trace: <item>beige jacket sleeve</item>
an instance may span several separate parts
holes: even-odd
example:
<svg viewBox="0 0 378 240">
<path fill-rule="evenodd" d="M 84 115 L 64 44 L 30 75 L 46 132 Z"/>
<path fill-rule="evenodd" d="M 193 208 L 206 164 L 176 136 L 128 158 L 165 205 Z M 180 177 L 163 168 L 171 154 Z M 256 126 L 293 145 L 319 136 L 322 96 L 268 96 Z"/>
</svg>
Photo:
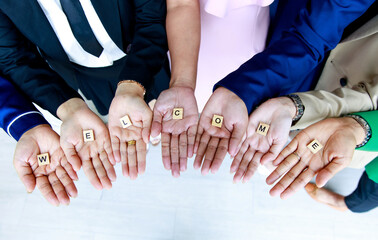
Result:
<svg viewBox="0 0 378 240">
<path fill-rule="evenodd" d="M 377 110 L 378 100 L 378 76 L 375 76 L 371 82 L 361 82 L 351 88 L 339 88 L 331 92 L 320 90 L 311 91 L 303 93 L 296 93 L 300 98 L 305 108 L 304 113 L 300 120 L 296 124 L 292 126 L 292 129 L 302 129 L 321 120 L 331 117 L 338 117 L 349 113 L 373 110 Z"/>
</svg>

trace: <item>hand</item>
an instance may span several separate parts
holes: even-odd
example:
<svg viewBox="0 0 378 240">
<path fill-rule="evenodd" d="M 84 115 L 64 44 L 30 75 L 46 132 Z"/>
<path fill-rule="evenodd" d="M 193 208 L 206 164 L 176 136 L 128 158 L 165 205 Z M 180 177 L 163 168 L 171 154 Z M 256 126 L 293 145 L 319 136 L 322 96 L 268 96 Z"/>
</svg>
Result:
<svg viewBox="0 0 378 240">
<path fill-rule="evenodd" d="M 338 172 L 348 166 L 352 159 L 355 147 L 358 143 L 362 142 L 365 134 L 363 128 L 352 118 L 347 117 L 343 118 L 332 118 L 324 120 L 314 124 L 303 130 L 286 146 L 274 161 L 274 165 L 280 164 L 270 175 L 266 180 L 269 185 L 273 184 L 276 180 L 285 175 L 270 191 L 271 196 L 279 195 L 284 199 L 295 193 L 298 189 L 302 188 L 317 174 L 316 181 L 317 187 L 323 187 L 329 179 L 330 179 Z M 314 155 L 306 146 L 315 139 L 325 146 Z"/>
<path fill-rule="evenodd" d="M 167 90 L 163 91 L 158 98 L 154 108 L 154 114 L 151 133 L 152 137 L 156 137 L 160 132 L 162 135 L 162 158 L 164 167 L 168 170 L 171 170 L 174 177 L 180 177 L 180 171 L 185 171 L 187 168 L 187 158 L 193 156 L 195 138 L 199 116 L 197 104 L 194 94 L 194 90 L 189 87 L 172 87 Z M 173 108 L 183 108 L 183 119 L 178 120 L 172 119 L 173 113 Z"/>
<path fill-rule="evenodd" d="M 137 179 L 138 174 L 142 174 L 145 172 L 146 164 L 146 144 L 148 143 L 152 118 L 152 112 L 143 99 L 143 91 L 140 86 L 134 83 L 121 83 L 117 89 L 116 93 L 109 110 L 109 123 L 108 125 L 111 137 L 112 146 L 115 156 L 116 161 L 118 162 L 122 161 L 122 171 L 124 176 L 130 176 L 131 179 Z M 127 128 L 123 128 L 120 122 L 120 118 L 128 115 L 133 125 Z M 127 142 L 132 140 L 136 141 L 136 144 L 126 144 Z"/>
<path fill-rule="evenodd" d="M 116 180 L 116 174 L 113 166 L 115 163 L 112 151 L 109 133 L 107 127 L 98 116 L 92 112 L 82 100 L 77 98 L 69 100 L 58 108 L 58 116 L 63 122 L 61 126 L 61 136 L 60 140 L 61 146 L 68 160 L 77 172 L 82 165 L 85 174 L 93 186 L 97 189 L 109 189 L 113 186 L 111 182 Z M 90 142 L 84 142 L 83 130 L 93 129 L 95 141 Z"/>
<path fill-rule="evenodd" d="M 61 204 L 68 205 L 70 202 L 70 197 L 77 197 L 77 190 L 73 181 L 78 179 L 77 175 L 67 160 L 62 149 L 60 148 L 59 137 L 48 125 L 42 124 L 44 125 L 39 125 L 25 132 L 19 140 L 16 146 L 13 163 L 19 177 L 29 193 L 34 191 L 36 184 L 42 194 L 51 205 L 58 206 Z M 38 166 L 37 155 L 43 153 L 48 153 L 50 157 L 50 165 Z"/>
<path fill-rule="evenodd" d="M 227 152 L 233 157 L 235 156 L 239 149 L 247 128 L 248 120 L 248 112 L 244 103 L 237 95 L 225 88 L 220 87 L 215 90 L 205 106 L 200 118 L 199 125 L 197 132 L 195 146 L 195 153 L 197 154 L 194 163 L 194 168 L 198 169 L 202 166 L 201 172 L 204 176 L 210 171 L 214 174 L 219 168 Z M 212 120 L 214 114 L 223 116 L 223 123 L 221 129 L 212 125 Z M 205 159 L 203 163 L 201 162 L 205 154 Z"/>
<path fill-rule="evenodd" d="M 275 159 L 286 143 L 288 138 L 292 120 L 296 113 L 296 108 L 292 100 L 287 97 L 279 97 L 267 101 L 260 106 L 250 115 L 246 139 L 233 161 L 230 169 L 231 173 L 236 172 L 234 176 L 234 183 L 239 182 L 243 177 L 243 182 L 249 181 L 258 167 L 259 163 L 264 164 Z M 266 136 L 256 133 L 258 127 L 260 122 L 270 125 Z"/>
</svg>

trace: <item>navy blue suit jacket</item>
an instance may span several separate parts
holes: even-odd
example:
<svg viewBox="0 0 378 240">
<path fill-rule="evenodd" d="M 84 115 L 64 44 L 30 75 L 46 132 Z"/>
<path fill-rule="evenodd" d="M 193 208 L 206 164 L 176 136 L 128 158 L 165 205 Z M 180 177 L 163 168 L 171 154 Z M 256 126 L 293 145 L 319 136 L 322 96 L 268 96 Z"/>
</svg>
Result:
<svg viewBox="0 0 378 240">
<path fill-rule="evenodd" d="M 34 106 L 31 101 L 21 94 L 15 86 L 13 86 L 11 82 L 1 77 L 0 78 L 0 127 L 12 137 L 18 141 L 19 139 L 25 132 L 34 127 L 41 124 L 49 124 L 42 115 Z"/>
<path fill-rule="evenodd" d="M 236 94 L 243 100 L 247 107 L 250 114 L 257 105 L 270 98 L 295 92 L 310 90 L 314 85 L 314 71 L 319 65 L 325 57 L 327 53 L 334 48 L 340 41 L 345 27 L 358 18 L 370 7 L 375 0 L 280 0 L 278 4 L 277 9 L 272 25 L 272 34 L 267 48 L 262 52 L 256 55 L 216 84 L 214 89 L 220 86 L 227 88 Z"/>
</svg>

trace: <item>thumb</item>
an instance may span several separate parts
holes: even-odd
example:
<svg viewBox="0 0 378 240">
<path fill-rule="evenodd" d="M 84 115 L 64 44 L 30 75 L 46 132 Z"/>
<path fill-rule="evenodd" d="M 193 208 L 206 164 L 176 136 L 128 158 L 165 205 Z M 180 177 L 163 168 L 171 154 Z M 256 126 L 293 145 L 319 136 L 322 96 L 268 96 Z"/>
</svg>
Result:
<svg viewBox="0 0 378 240">
<path fill-rule="evenodd" d="M 77 173 L 80 169 L 81 167 L 81 160 L 79 156 L 78 156 L 75 148 L 73 144 L 69 143 L 70 142 L 63 141 L 62 143 L 61 141 L 61 146 L 67 159 L 67 160 L 72 166 Z"/>
<path fill-rule="evenodd" d="M 143 141 L 147 144 L 148 144 L 150 135 L 151 128 L 152 114 L 153 113 L 149 113 L 142 121 L 143 125 L 142 131 L 142 135 Z M 159 132 L 156 136 L 160 133 L 160 129 Z"/>
<path fill-rule="evenodd" d="M 333 159 L 327 166 L 318 172 L 315 182 L 316 182 L 317 187 L 321 188 L 322 187 L 337 173 L 346 167 L 346 165 L 342 163 L 344 162 L 342 161 L 338 161 L 341 159 Z"/>
<path fill-rule="evenodd" d="M 35 189 L 36 183 L 36 179 L 33 173 L 32 169 L 27 161 L 27 159 L 19 159 L 15 158 L 14 161 L 14 166 L 19 177 L 21 181 L 24 185 L 27 191 L 27 192 L 31 193 Z M 36 159 L 36 156 L 32 156 L 35 157 Z"/>
<path fill-rule="evenodd" d="M 229 148 L 229 154 L 233 157 L 235 156 L 238 151 L 238 149 L 241 145 L 243 138 L 243 137 L 246 132 L 248 120 L 243 122 L 239 122 L 233 125 L 233 129 L 232 134 L 230 139 Z"/>
<path fill-rule="evenodd" d="M 151 135 L 152 137 L 156 137 L 161 133 L 162 125 L 162 119 L 163 117 L 161 112 L 157 110 L 157 107 L 155 106 L 153 117 L 153 120 L 151 130 Z M 143 124 L 144 126 L 144 123 Z"/>
</svg>

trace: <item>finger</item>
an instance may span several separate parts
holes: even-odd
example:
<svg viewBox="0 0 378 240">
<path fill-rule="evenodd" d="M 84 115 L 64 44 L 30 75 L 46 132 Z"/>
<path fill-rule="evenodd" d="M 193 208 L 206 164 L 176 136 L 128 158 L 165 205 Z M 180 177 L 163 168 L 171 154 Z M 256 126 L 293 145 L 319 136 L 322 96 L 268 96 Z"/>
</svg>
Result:
<svg viewBox="0 0 378 240">
<path fill-rule="evenodd" d="M 195 138 L 197 129 L 197 125 L 190 127 L 187 132 L 187 139 L 188 143 L 187 150 L 188 155 L 186 155 L 190 158 L 193 157 L 194 151 Z"/>
<path fill-rule="evenodd" d="M 166 170 L 170 170 L 171 169 L 170 144 L 171 138 L 169 133 L 162 133 L 161 136 L 162 155 L 162 159 L 164 167 Z"/>
<path fill-rule="evenodd" d="M 259 165 L 261 157 L 262 157 L 263 153 L 259 152 L 255 152 L 255 153 L 251 161 L 249 162 L 247 170 L 243 178 L 243 183 L 245 183 L 249 181 L 252 177 L 256 171 Z"/>
<path fill-rule="evenodd" d="M 140 140 L 136 141 L 137 161 L 137 164 L 138 174 L 142 174 L 145 172 L 146 166 L 146 143 L 143 141 Z"/>
<path fill-rule="evenodd" d="M 64 141 L 62 141 L 61 144 L 61 146 L 68 161 L 73 167 L 76 172 L 80 170 L 82 163 L 82 162 L 79 156 L 78 156 L 74 145 L 68 142 Z"/>
<path fill-rule="evenodd" d="M 288 156 L 298 149 L 299 142 L 298 141 L 296 137 L 278 154 L 277 158 L 273 161 L 273 165 L 277 166 L 279 164 Z"/>
<path fill-rule="evenodd" d="M 170 147 L 171 157 L 171 166 L 172 176 L 177 177 L 181 176 L 180 175 L 179 158 L 179 139 L 178 135 L 172 134 Z"/>
<path fill-rule="evenodd" d="M 151 128 L 152 118 L 152 112 L 150 111 L 148 111 L 145 115 L 142 121 L 143 123 L 142 132 L 142 136 L 143 140 L 147 145 L 149 142 Z M 158 134 L 154 136 L 156 137 Z"/>
<path fill-rule="evenodd" d="M 83 161 L 83 169 L 84 173 L 90 182 L 97 190 L 101 190 L 103 187 L 98 177 L 97 176 L 96 172 L 91 160 L 87 160 Z"/>
<path fill-rule="evenodd" d="M 36 178 L 36 184 L 41 193 L 46 200 L 51 204 L 55 206 L 59 206 L 60 203 L 57 197 L 54 192 L 50 183 L 47 176 L 41 176 Z"/>
<path fill-rule="evenodd" d="M 202 175 L 206 175 L 209 171 L 211 166 L 211 164 L 215 155 L 220 139 L 216 137 L 211 137 L 210 141 L 206 149 L 205 156 L 201 171 Z"/>
<path fill-rule="evenodd" d="M 249 147 L 249 148 L 245 154 L 244 153 L 243 158 L 239 167 L 234 176 L 233 181 L 235 183 L 239 182 L 245 173 L 246 173 L 249 163 L 252 159 L 255 154 L 255 150 L 251 147 Z"/>
<path fill-rule="evenodd" d="M 274 140 L 271 147 L 270 147 L 269 151 L 262 156 L 261 161 L 260 161 L 262 165 L 267 164 L 265 163 L 270 162 L 277 158 L 278 155 L 283 148 L 286 141 L 285 142 L 281 141 L 276 141 Z"/>
<path fill-rule="evenodd" d="M 58 167 L 56 170 L 56 175 L 61 183 L 63 184 L 65 190 L 70 197 L 77 197 L 78 192 L 76 187 L 70 176 L 68 174 L 62 167 Z"/>
<path fill-rule="evenodd" d="M 201 126 L 200 124 L 197 129 L 197 131 L 195 139 L 194 149 L 194 153 L 197 153 L 200 143 L 201 138 L 204 132 L 204 130 Z"/>
<path fill-rule="evenodd" d="M 66 158 L 67 157 L 63 157 L 61 161 L 61 165 L 68 174 L 72 180 L 78 180 L 78 178 L 77 174 L 72 167 L 71 164 L 69 164 Z"/>
<path fill-rule="evenodd" d="M 156 137 L 161 133 L 162 125 L 162 118 L 163 118 L 162 114 L 158 111 L 156 107 L 155 106 L 154 111 L 152 124 L 151 131 L 151 135 L 152 137 Z"/>
<path fill-rule="evenodd" d="M 69 205 L 70 201 L 69 197 L 67 194 L 63 185 L 58 178 L 55 173 L 55 172 L 49 174 L 48 179 L 56 196 L 57 197 L 59 202 L 64 205 Z"/>
<path fill-rule="evenodd" d="M 187 162 L 188 152 L 187 154 L 188 148 L 188 140 L 186 132 L 183 132 L 179 137 L 179 143 L 180 161 L 179 159 L 180 167 L 180 171 L 185 171 L 187 168 Z"/>
<path fill-rule="evenodd" d="M 233 173 L 238 169 L 242 159 L 245 153 L 248 149 L 249 147 L 249 143 L 245 142 L 244 142 L 237 154 L 234 158 L 230 168 L 230 172 Z"/>
<path fill-rule="evenodd" d="M 283 192 L 280 194 L 281 199 L 286 199 L 292 195 L 300 189 L 304 188 L 306 184 L 310 182 L 313 177 L 315 176 L 315 172 L 308 168 L 304 171 L 295 179 L 293 183 L 291 183 L 289 187 Z"/>
<path fill-rule="evenodd" d="M 193 166 L 195 169 L 199 169 L 201 167 L 203 158 L 207 147 L 207 145 L 210 140 L 210 135 L 209 135 L 206 133 L 204 133 L 201 137 L 197 152 Z M 196 140 L 197 142 L 197 139 Z"/>
<path fill-rule="evenodd" d="M 248 121 L 240 123 L 238 123 L 234 124 L 233 129 L 230 140 L 229 145 L 229 152 L 232 158 L 233 157 L 237 154 L 238 148 L 241 143 L 243 139 L 244 134 L 246 133 L 247 125 Z"/>
<path fill-rule="evenodd" d="M 307 166 L 307 164 L 302 161 L 299 161 L 295 166 L 288 171 L 285 175 L 270 191 L 270 195 L 274 197 L 275 196 L 279 195 L 289 187 L 294 181 L 304 170 Z"/>
<path fill-rule="evenodd" d="M 122 172 L 123 176 L 128 177 L 129 175 L 128 159 L 127 154 L 127 146 L 126 142 L 122 141 L 120 143 L 120 153 L 122 165 Z"/>
<path fill-rule="evenodd" d="M 344 161 L 338 161 L 337 159 L 333 159 L 326 167 L 319 171 L 315 180 L 317 187 L 320 188 L 322 187 L 332 178 L 340 171 L 346 167 L 347 166 L 341 163 L 346 162 Z"/>
<path fill-rule="evenodd" d="M 138 175 L 137 164 L 136 145 L 134 144 L 130 145 L 129 143 L 127 146 L 127 155 L 128 159 L 129 175 L 131 180 L 135 180 L 136 179 Z"/>
<path fill-rule="evenodd" d="M 293 154 L 289 155 L 281 162 L 275 170 L 267 177 L 266 182 L 269 185 L 273 184 L 276 180 L 280 178 L 283 174 L 290 170 L 294 166 L 298 163 L 299 160 L 297 156 Z"/>
<path fill-rule="evenodd" d="M 99 157 L 104 168 L 105 168 L 106 174 L 108 177 L 112 182 L 116 181 L 116 175 L 114 167 L 110 162 L 108 158 L 108 156 L 107 152 L 103 151 L 101 151 L 99 155 Z"/>
<path fill-rule="evenodd" d="M 96 174 L 100 181 L 102 186 L 106 189 L 110 189 L 112 186 L 111 180 L 109 178 L 103 165 L 101 160 L 100 160 L 99 156 L 96 155 L 92 157 L 93 168 L 94 167 Z"/>
<path fill-rule="evenodd" d="M 228 138 L 222 138 L 219 143 L 216 152 L 214 159 L 212 162 L 211 167 L 211 171 L 213 174 L 217 172 L 219 169 L 227 153 L 228 149 L 228 147 L 227 149 L 229 143 Z"/>
<path fill-rule="evenodd" d="M 24 185 L 27 191 L 27 192 L 31 193 L 35 189 L 36 183 L 36 179 L 30 166 L 30 165 L 23 160 L 14 159 L 14 166 L 19 177 L 21 181 Z"/>
<path fill-rule="evenodd" d="M 112 151 L 113 149 L 114 157 L 116 162 L 121 162 L 122 160 L 122 156 L 121 152 L 122 148 L 122 144 L 120 142 L 119 138 L 115 136 L 112 136 L 111 139 Z"/>
</svg>

